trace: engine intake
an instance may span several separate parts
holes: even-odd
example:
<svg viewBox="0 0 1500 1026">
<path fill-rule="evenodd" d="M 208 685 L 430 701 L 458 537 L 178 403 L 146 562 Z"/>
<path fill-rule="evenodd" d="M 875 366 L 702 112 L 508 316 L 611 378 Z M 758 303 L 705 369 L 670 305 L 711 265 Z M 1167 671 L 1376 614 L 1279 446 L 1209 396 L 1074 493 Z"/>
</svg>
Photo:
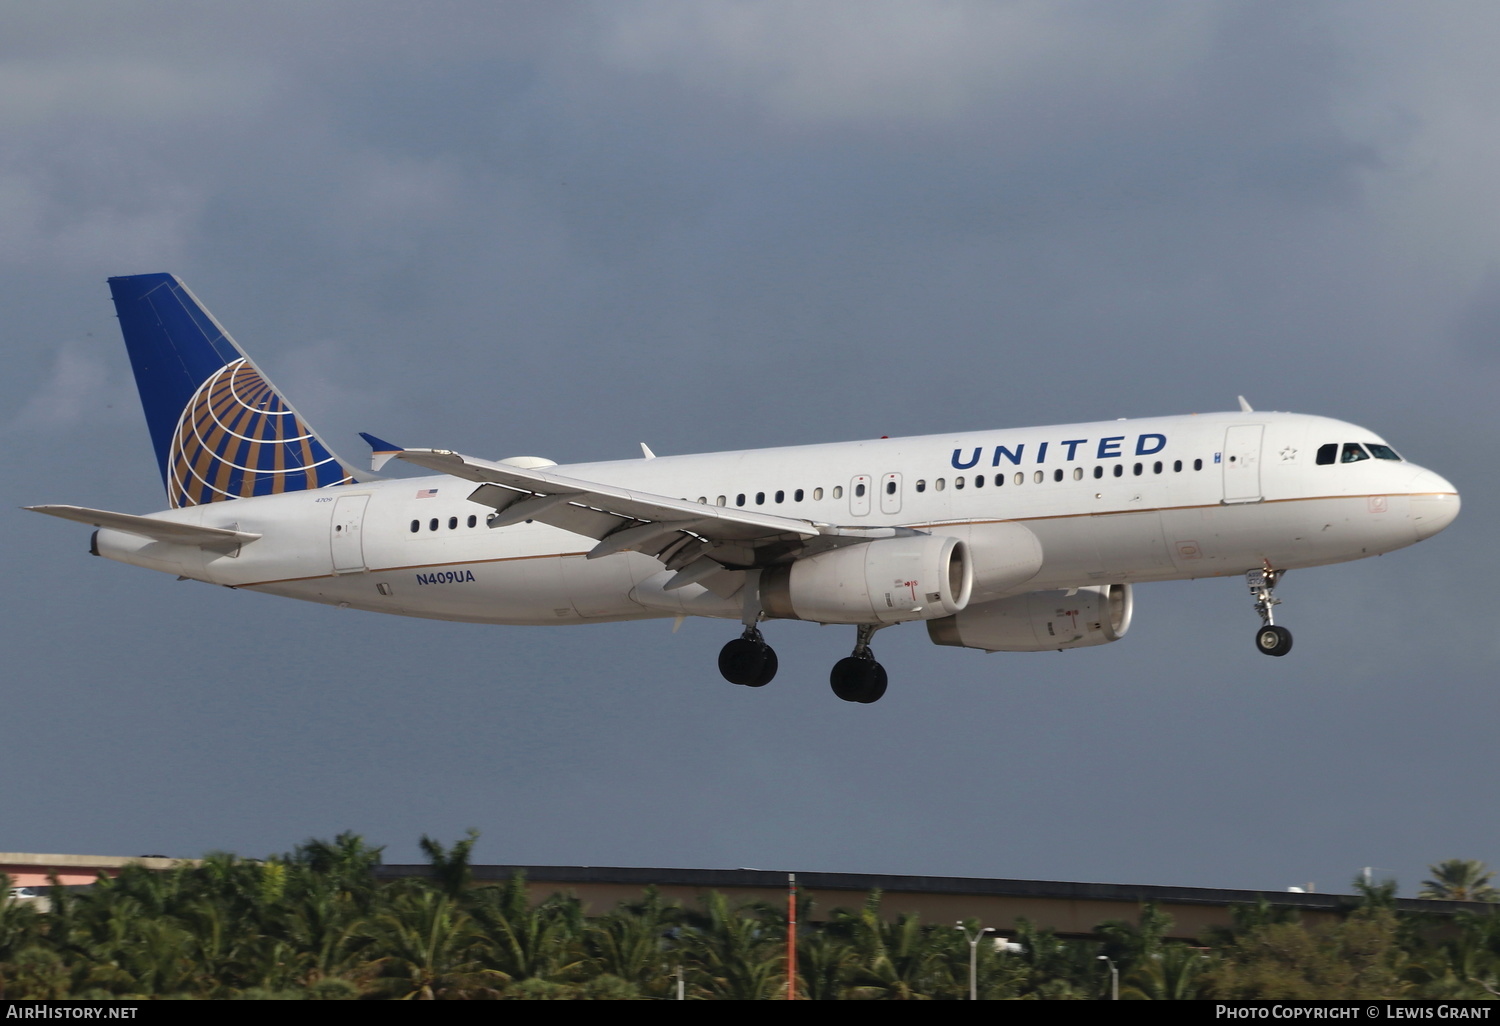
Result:
<svg viewBox="0 0 1500 1026">
<path fill-rule="evenodd" d="M 841 624 L 883 624 L 951 616 L 965 609 L 972 589 L 973 571 L 964 542 L 951 536 L 920 535 L 876 540 L 834 549 L 765 570 L 760 579 L 761 604 L 768 616 Z"/>
</svg>

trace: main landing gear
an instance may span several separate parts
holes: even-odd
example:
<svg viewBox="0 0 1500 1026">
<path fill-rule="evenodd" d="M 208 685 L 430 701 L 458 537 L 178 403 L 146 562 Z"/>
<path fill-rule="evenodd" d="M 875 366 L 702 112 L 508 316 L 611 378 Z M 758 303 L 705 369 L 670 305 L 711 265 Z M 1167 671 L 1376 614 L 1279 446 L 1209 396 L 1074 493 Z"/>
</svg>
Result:
<svg viewBox="0 0 1500 1026">
<path fill-rule="evenodd" d="M 741 637 L 730 641 L 722 648 L 718 661 L 719 669 L 724 678 L 732 684 L 754 687 L 764 686 L 773 679 L 778 669 L 778 660 L 774 650 L 764 640 L 758 628 L 752 624 L 747 625 Z"/>
<path fill-rule="evenodd" d="M 1261 569 L 1247 571 L 1246 579 L 1254 600 L 1255 608 L 1263 622 L 1256 634 L 1256 646 L 1262 653 L 1273 656 L 1283 656 L 1291 650 L 1293 641 L 1291 632 L 1284 627 L 1274 625 L 1272 608 L 1281 602 L 1274 594 L 1274 589 L 1286 571 L 1273 569 L 1268 565 Z"/>
<path fill-rule="evenodd" d="M 870 704 L 879 700 L 887 690 L 888 679 L 886 671 L 874 658 L 869 642 L 874 632 L 884 625 L 859 625 L 856 646 L 851 656 L 842 659 L 834 665 L 830 675 L 830 684 L 835 695 L 844 701 L 865 704 Z"/>
<path fill-rule="evenodd" d="M 869 643 L 872 634 L 884 625 L 860 625 L 858 629 L 856 646 L 852 654 L 836 663 L 830 674 L 830 683 L 835 696 L 847 702 L 869 704 L 877 701 L 886 693 L 888 681 L 886 670 L 874 659 Z M 753 687 L 763 687 L 775 677 L 778 667 L 778 658 L 754 624 L 746 625 L 743 635 L 727 643 L 720 652 L 718 663 L 720 673 L 732 684 Z"/>
</svg>

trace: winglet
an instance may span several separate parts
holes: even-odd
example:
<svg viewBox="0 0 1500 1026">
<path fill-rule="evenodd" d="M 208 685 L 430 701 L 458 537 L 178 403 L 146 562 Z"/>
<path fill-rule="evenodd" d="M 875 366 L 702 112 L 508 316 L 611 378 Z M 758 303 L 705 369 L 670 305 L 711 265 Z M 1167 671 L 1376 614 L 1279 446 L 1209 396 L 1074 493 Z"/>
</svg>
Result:
<svg viewBox="0 0 1500 1026">
<path fill-rule="evenodd" d="M 639 443 L 643 454 L 643 458 L 648 460 L 656 458 L 655 454 L 645 442 Z"/>
<path fill-rule="evenodd" d="M 1241 412 L 1249 413 L 1254 412 L 1253 408 L 1242 394 L 1237 397 Z"/>
<path fill-rule="evenodd" d="M 360 436 L 369 444 L 372 450 L 371 459 L 371 470 L 378 473 L 388 461 L 404 450 L 401 446 L 394 445 L 366 432 L 359 432 Z"/>
</svg>

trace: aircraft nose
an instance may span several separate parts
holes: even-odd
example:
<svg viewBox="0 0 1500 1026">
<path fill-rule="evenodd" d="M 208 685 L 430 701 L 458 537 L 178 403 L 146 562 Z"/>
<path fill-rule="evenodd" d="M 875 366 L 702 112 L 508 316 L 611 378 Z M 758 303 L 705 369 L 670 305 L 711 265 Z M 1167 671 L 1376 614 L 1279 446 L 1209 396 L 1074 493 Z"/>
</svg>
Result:
<svg viewBox="0 0 1500 1026">
<path fill-rule="evenodd" d="M 1409 511 L 1418 539 L 1422 540 L 1437 534 L 1451 524 L 1458 514 L 1461 506 L 1460 497 L 1455 487 L 1448 481 L 1432 471 L 1421 470 L 1412 481 L 1411 486 Z"/>
</svg>

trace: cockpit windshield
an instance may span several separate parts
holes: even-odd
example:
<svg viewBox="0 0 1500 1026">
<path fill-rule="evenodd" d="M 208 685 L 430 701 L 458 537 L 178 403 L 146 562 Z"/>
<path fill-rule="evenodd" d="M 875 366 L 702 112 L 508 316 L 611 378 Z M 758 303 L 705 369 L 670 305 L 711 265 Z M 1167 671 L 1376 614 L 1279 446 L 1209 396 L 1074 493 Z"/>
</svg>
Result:
<svg viewBox="0 0 1500 1026">
<path fill-rule="evenodd" d="M 1389 446 L 1378 443 L 1328 443 L 1321 445 L 1317 451 L 1316 460 L 1317 465 L 1345 464 L 1358 462 L 1372 458 L 1399 462 L 1403 459 Z"/>
</svg>

